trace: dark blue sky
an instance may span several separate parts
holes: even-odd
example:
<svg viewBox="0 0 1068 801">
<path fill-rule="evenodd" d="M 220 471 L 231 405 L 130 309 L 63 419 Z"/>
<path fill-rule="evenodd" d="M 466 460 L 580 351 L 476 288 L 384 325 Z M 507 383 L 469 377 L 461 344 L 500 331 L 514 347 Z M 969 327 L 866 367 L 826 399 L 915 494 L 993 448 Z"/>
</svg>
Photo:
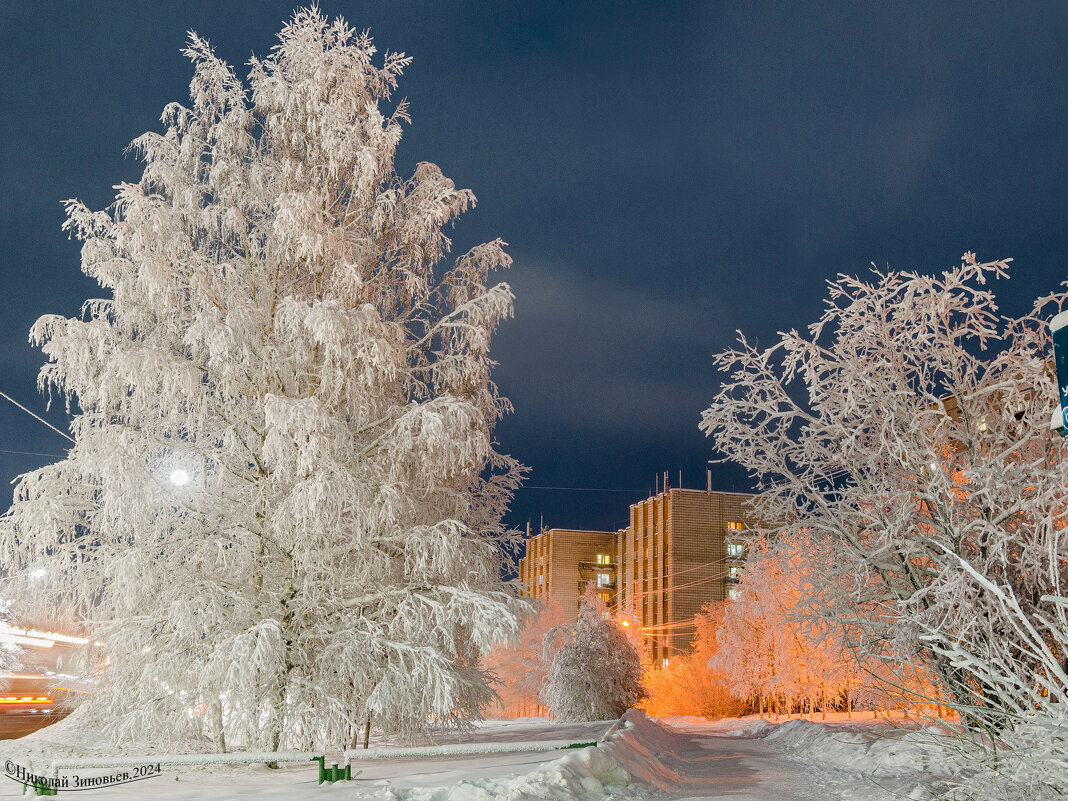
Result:
<svg viewBox="0 0 1068 801">
<path fill-rule="evenodd" d="M 455 230 L 456 249 L 499 235 L 511 244 L 516 312 L 494 342 L 498 383 L 517 409 L 497 430 L 502 448 L 532 467 L 531 486 L 625 489 L 630 493 L 522 489 L 510 520 L 568 527 L 615 528 L 625 523 L 627 505 L 652 489 L 654 472 L 669 470 L 688 486 L 701 486 L 710 448 L 696 426 L 718 383 L 710 356 L 731 344 L 736 328 L 765 342 L 779 329 L 804 326 L 819 316 L 825 281 L 841 271 L 857 275 L 871 264 L 936 272 L 972 249 L 983 259 L 1015 257 L 1014 277 L 996 288 L 1005 311 L 1016 314 L 1067 277 L 1068 3 L 500 3 L 322 2 L 323 11 L 370 29 L 381 49 L 402 50 L 415 58 L 398 91 L 411 100 L 413 119 L 400 149 L 400 172 L 426 159 L 478 196 L 480 205 Z M 191 67 L 179 52 L 191 27 L 206 37 L 231 64 L 267 52 L 294 5 L 280 2 L 62 3 L 2 1 L 0 9 L 0 390 L 41 410 L 34 379 L 43 357 L 25 343 L 29 326 L 42 313 L 72 314 L 98 289 L 78 272 L 78 247 L 61 233 L 61 199 L 76 196 L 98 209 L 110 203 L 113 183 L 139 177 L 139 165 L 122 151 L 137 134 L 156 128 L 165 102 L 186 100 Z M 63 439 L 0 400 L 0 450 L 63 454 Z M 0 477 L 5 483 L 44 458 L 2 452 Z M 745 489 L 745 475 L 717 467 L 716 487 Z"/>
</svg>

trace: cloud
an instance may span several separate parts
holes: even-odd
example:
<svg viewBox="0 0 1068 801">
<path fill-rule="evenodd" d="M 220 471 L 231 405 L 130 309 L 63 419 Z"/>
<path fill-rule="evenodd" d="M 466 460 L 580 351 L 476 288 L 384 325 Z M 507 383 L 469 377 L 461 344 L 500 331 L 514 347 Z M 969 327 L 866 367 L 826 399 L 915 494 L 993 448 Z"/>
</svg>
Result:
<svg viewBox="0 0 1068 801">
<path fill-rule="evenodd" d="M 516 254 L 516 265 L 507 277 L 517 297 L 515 319 L 504 324 L 495 343 L 493 355 L 500 363 L 496 379 L 516 405 L 518 418 L 565 428 L 598 429 L 657 428 L 664 418 L 685 413 L 696 432 L 698 398 L 709 395 L 709 318 L 705 299 L 686 297 L 678 292 L 652 292 L 647 282 L 640 286 L 627 280 L 624 271 L 617 278 L 597 276 L 576 266 Z"/>
</svg>

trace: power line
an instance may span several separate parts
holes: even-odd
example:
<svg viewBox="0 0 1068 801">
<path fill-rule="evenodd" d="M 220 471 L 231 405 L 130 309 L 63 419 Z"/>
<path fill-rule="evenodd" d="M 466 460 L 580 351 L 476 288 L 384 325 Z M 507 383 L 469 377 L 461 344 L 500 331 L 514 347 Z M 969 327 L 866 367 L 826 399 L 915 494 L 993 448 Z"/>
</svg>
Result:
<svg viewBox="0 0 1068 801">
<path fill-rule="evenodd" d="M 65 455 L 36 452 L 28 452 L 24 451 L 0 449 L 0 453 L 22 455 L 36 456 L 66 459 Z"/>
<path fill-rule="evenodd" d="M 589 488 L 567 487 L 561 487 L 538 485 L 523 485 L 518 489 L 534 489 L 545 490 L 568 491 L 591 492 L 618 492 L 634 494 L 644 494 L 646 490 L 617 489 L 611 488 Z"/>
<path fill-rule="evenodd" d="M 6 394 L 0 391 L 0 396 L 6 399 L 19 408 L 71 442 L 76 444 L 75 440 L 67 434 L 62 431 Z"/>
</svg>

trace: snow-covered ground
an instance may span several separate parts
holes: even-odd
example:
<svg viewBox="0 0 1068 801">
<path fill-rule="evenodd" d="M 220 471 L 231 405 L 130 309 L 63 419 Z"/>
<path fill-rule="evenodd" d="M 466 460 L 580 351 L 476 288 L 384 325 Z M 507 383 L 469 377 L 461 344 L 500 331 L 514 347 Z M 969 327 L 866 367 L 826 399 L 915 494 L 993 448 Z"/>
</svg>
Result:
<svg viewBox="0 0 1068 801">
<path fill-rule="evenodd" d="M 354 781 L 319 786 L 314 764 L 292 764 L 270 771 L 264 765 L 163 768 L 163 775 L 120 786 L 80 791 L 77 798 L 160 799 L 167 801 L 224 801 L 255 798 L 270 801 L 309 801 L 313 799 L 374 799 L 378 801 L 597 801 L 604 798 L 685 800 L 729 798 L 735 801 L 874 801 L 930 798 L 926 788 L 935 777 L 952 773 L 933 735 L 884 720 L 766 721 L 754 717 L 713 722 L 690 718 L 657 722 L 631 711 L 617 727 L 611 722 L 558 725 L 539 719 L 486 722 L 464 741 L 484 743 L 608 738 L 600 746 L 567 751 L 437 756 L 353 763 Z M 103 751 L 74 736 L 71 727 L 61 727 L 0 744 L 0 758 L 43 770 L 51 759 L 76 754 L 99 756 Z M 0 779 L 0 798 L 19 796 L 23 787 L 9 779 Z M 83 775 L 115 773 L 111 770 L 84 771 Z"/>
</svg>

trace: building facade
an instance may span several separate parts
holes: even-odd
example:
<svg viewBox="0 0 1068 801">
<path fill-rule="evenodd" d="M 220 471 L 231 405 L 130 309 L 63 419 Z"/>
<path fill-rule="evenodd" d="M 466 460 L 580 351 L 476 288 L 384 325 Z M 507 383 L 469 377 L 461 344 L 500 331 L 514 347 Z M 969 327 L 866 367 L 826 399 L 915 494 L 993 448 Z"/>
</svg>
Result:
<svg viewBox="0 0 1068 801">
<path fill-rule="evenodd" d="M 694 616 L 709 602 L 726 600 L 733 597 L 742 566 L 742 543 L 733 540 L 745 529 L 747 522 L 742 504 L 752 496 L 746 494 L 669 488 L 664 491 L 630 507 L 629 525 L 618 533 L 619 568 L 613 606 L 619 613 L 634 615 L 640 622 L 648 656 L 653 662 L 666 660 L 691 648 L 695 631 Z"/>
<path fill-rule="evenodd" d="M 580 599 L 590 581 L 596 582 L 603 600 L 611 605 L 616 586 L 615 548 L 617 535 L 611 532 L 559 529 L 549 529 L 529 539 L 526 544 L 526 555 L 519 561 L 519 577 L 528 596 L 541 601 L 556 600 L 572 623 L 576 618 Z"/>
<path fill-rule="evenodd" d="M 748 525 L 743 504 L 753 496 L 748 494 L 707 490 L 671 489 L 669 484 L 665 490 L 630 507 L 628 526 L 614 533 L 604 532 L 551 529 L 528 540 L 526 555 L 520 562 L 520 579 L 531 598 L 557 600 L 572 621 L 587 583 L 592 582 L 615 614 L 638 620 L 649 660 L 659 663 L 690 650 L 695 632 L 694 617 L 708 602 L 733 598 L 742 567 L 743 547 L 736 538 Z"/>
</svg>

